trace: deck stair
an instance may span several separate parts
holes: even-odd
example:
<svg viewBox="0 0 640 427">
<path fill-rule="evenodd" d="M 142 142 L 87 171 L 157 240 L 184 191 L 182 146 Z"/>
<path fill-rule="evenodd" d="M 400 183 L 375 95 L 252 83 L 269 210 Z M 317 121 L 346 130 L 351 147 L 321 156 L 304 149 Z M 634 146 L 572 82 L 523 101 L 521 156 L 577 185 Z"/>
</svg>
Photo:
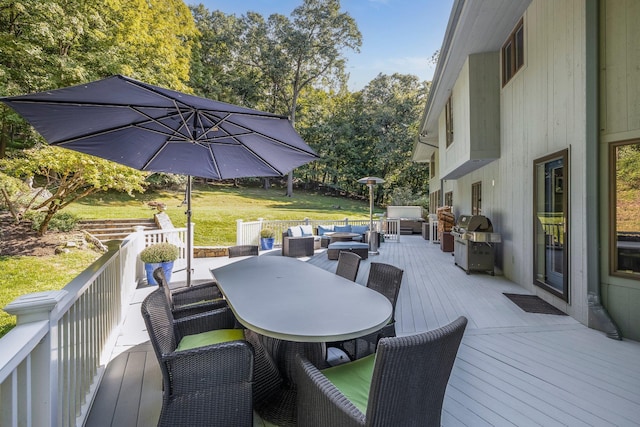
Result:
<svg viewBox="0 0 640 427">
<path fill-rule="evenodd" d="M 159 229 L 153 218 L 144 218 L 140 219 L 105 219 L 83 220 L 78 221 L 78 228 L 89 233 L 103 243 L 112 240 L 121 240 L 133 232 L 135 226 L 142 226 L 146 230 L 150 230 Z"/>
</svg>

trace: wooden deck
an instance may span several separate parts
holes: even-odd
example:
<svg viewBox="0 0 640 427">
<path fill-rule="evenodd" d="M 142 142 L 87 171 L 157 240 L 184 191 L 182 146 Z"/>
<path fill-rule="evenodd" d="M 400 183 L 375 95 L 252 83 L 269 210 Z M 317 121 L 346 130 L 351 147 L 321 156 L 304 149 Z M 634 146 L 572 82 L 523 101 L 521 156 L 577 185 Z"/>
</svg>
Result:
<svg viewBox="0 0 640 427">
<path fill-rule="evenodd" d="M 504 296 L 502 292 L 527 293 L 523 288 L 503 278 L 477 273 L 469 275 L 454 265 L 452 254 L 440 252 L 439 246 L 415 236 L 402 236 L 400 243 L 383 243 L 380 254 L 362 262 L 357 281 L 364 285 L 371 262 L 386 262 L 403 268 L 405 272 L 396 311 L 398 335 L 410 334 L 439 327 L 464 314 L 469 322 L 446 393 L 442 421 L 443 426 L 556 426 L 640 426 L 640 343 L 632 341 L 617 341 L 607 338 L 603 333 L 587 328 L 568 316 L 525 313 Z M 118 341 L 117 351 L 108 366 L 87 423 L 88 427 L 156 426 L 161 404 L 161 379 L 159 369 L 140 316 L 140 302 L 152 289 L 139 289 L 133 304 L 129 307 L 126 325 Z M 209 269 L 230 261 L 226 258 L 195 260 L 195 278 L 209 279 Z M 299 259 L 334 272 L 337 261 L 328 261 L 324 248 L 309 259 Z M 275 251 L 260 256 L 279 256 L 279 251 Z"/>
</svg>

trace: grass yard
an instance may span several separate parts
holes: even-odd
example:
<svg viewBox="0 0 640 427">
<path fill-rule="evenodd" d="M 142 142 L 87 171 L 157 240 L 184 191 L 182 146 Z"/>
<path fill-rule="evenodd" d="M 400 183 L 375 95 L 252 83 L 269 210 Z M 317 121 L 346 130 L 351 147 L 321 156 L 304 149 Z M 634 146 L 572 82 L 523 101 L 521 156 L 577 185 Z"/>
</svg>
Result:
<svg viewBox="0 0 640 427">
<path fill-rule="evenodd" d="M 236 243 L 236 220 L 253 221 L 262 218 L 270 220 L 309 219 L 366 219 L 370 216 L 368 202 L 319 195 L 297 190 L 292 198 L 286 197 L 282 188 L 273 188 L 266 190 L 259 188 L 235 188 L 230 185 L 212 184 L 194 185 L 192 192 L 192 221 L 195 225 L 194 230 L 194 245 L 199 246 L 229 246 Z M 184 191 L 164 191 L 155 193 L 151 192 L 133 198 L 125 194 L 112 193 L 86 198 L 70 206 L 65 210 L 84 218 L 149 218 L 157 211 L 150 207 L 146 203 L 153 201 L 165 203 L 167 213 L 176 227 L 186 227 L 186 205 L 181 205 L 184 198 Z"/>
<path fill-rule="evenodd" d="M 89 251 L 74 250 L 68 253 L 46 257 L 36 257 L 26 256 L 16 257 L 0 256 L 0 308 L 5 306 L 19 296 L 23 294 L 61 289 L 82 271 L 100 256 L 97 252 Z M 0 309 L 0 337 L 7 333 L 15 324 L 15 317 Z"/>
<path fill-rule="evenodd" d="M 284 196 L 284 189 L 236 188 L 230 185 L 212 184 L 194 185 L 192 192 L 192 220 L 195 224 L 194 233 L 194 245 L 199 246 L 229 246 L 235 244 L 236 220 L 253 221 L 259 218 L 270 219 L 342 219 L 346 217 L 353 219 L 364 219 L 369 217 L 368 202 L 319 195 L 297 190 L 292 198 Z M 0 308 L 4 306 L 20 295 L 28 293 L 61 289 L 100 256 L 96 252 L 75 250 L 70 253 L 49 257 L 0 257 Z M 120 218 L 150 218 L 157 210 L 148 206 L 149 201 L 166 203 L 166 211 L 176 227 L 184 227 L 186 223 L 183 191 L 164 191 L 138 194 L 134 197 L 119 193 L 107 193 L 85 198 L 64 210 L 85 219 Z M 15 324 L 15 318 L 0 310 L 0 337 L 8 332 Z"/>
</svg>

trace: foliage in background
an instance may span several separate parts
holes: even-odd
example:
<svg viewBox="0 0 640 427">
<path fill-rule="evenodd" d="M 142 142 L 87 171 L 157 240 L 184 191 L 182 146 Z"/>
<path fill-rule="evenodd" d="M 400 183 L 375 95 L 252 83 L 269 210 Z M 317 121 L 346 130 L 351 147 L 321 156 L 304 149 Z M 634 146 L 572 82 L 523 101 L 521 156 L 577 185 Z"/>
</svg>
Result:
<svg viewBox="0 0 640 427">
<path fill-rule="evenodd" d="M 99 79 L 115 74 L 122 74 L 154 84 L 166 86 L 173 89 L 189 91 L 188 81 L 192 47 L 198 34 L 189 10 L 182 0 L 166 0 L 162 2 L 150 2 L 146 0 L 105 0 L 85 1 L 41 0 L 0 0 L 0 96 L 16 95 L 64 87 Z M 0 158 L 4 157 L 8 148 L 32 148 L 39 140 L 37 134 L 12 109 L 0 104 Z"/>
<path fill-rule="evenodd" d="M 146 178 L 147 188 L 154 190 L 158 190 L 167 189 L 171 190 L 180 189 L 186 189 L 187 177 L 183 175 L 172 174 L 162 173 L 152 173 Z"/>
<path fill-rule="evenodd" d="M 135 191 L 140 192 L 144 190 L 144 181 L 146 174 L 116 163 L 79 153 L 50 146 L 39 148 L 29 149 L 14 157 L 0 160 L 0 166 L 6 173 L 18 178 L 28 179 L 33 178 L 34 184 L 45 190 L 41 194 L 47 194 L 44 200 L 35 205 L 25 207 L 29 210 L 43 211 L 45 215 L 38 229 L 40 235 L 45 233 L 53 216 L 71 203 L 96 192 L 114 189 L 130 194 Z"/>
<path fill-rule="evenodd" d="M 422 193 L 414 194 L 411 188 L 403 187 L 397 187 L 393 189 L 393 190 L 389 198 L 389 205 L 396 206 L 422 206 L 426 213 L 429 211 L 429 199 L 428 195 L 420 194 Z"/>
</svg>

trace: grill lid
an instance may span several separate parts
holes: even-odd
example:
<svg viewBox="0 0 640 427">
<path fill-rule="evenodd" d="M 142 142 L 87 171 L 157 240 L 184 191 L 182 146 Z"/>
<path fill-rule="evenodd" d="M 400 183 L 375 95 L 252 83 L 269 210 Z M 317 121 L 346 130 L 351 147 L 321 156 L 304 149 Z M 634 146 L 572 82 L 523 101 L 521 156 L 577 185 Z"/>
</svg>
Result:
<svg viewBox="0 0 640 427">
<path fill-rule="evenodd" d="M 459 231 L 464 232 L 493 232 L 492 222 L 486 217 L 481 215 L 460 215 L 457 222 L 456 227 Z"/>
</svg>

